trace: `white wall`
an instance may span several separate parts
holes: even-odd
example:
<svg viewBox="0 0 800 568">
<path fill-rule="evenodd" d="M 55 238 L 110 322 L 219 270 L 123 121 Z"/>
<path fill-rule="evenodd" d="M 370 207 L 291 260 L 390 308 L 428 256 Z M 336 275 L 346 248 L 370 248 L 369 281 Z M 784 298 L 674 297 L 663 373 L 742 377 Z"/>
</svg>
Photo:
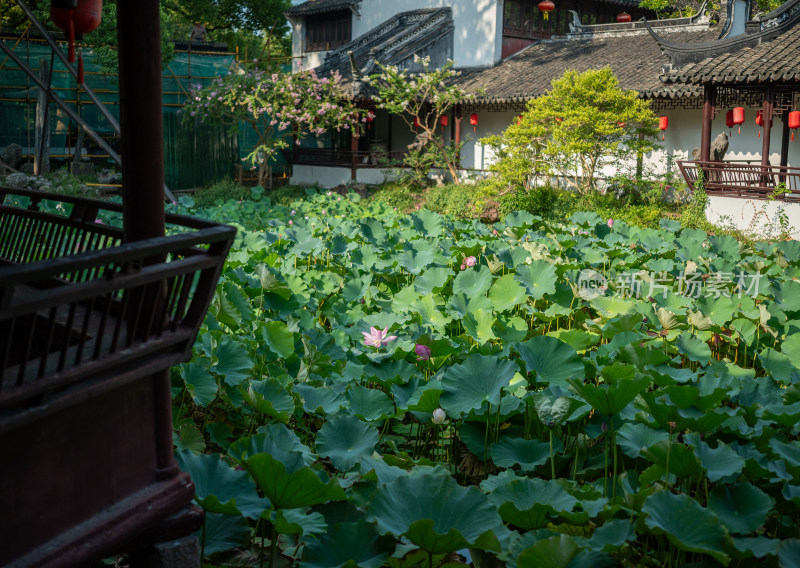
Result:
<svg viewBox="0 0 800 568">
<path fill-rule="evenodd" d="M 787 203 L 779 201 L 755 200 L 729 197 L 709 196 L 709 202 L 706 211 L 706 216 L 709 221 L 723 227 L 737 229 L 752 237 L 769 238 L 776 237 L 785 231 L 789 233 L 794 240 L 800 238 L 800 203 Z"/>
<path fill-rule="evenodd" d="M 472 1 L 454 0 L 365 0 L 360 3 L 360 16 L 354 16 L 352 22 L 352 39 L 356 38 L 378 26 L 398 13 L 424 8 L 452 7 L 454 26 L 454 60 L 459 67 L 490 66 L 500 60 L 502 41 L 502 0 L 476 0 Z M 292 27 L 293 37 L 292 50 L 295 57 L 304 55 L 303 66 L 307 69 L 321 65 L 327 52 L 302 53 L 304 30 L 300 25 Z"/>
<path fill-rule="evenodd" d="M 317 185 L 328 188 L 343 184 L 347 184 L 351 182 L 351 169 L 346 167 L 311 166 L 309 165 L 294 165 L 292 169 L 293 172 L 290 181 L 290 185 L 306 185 L 310 186 Z"/>
</svg>

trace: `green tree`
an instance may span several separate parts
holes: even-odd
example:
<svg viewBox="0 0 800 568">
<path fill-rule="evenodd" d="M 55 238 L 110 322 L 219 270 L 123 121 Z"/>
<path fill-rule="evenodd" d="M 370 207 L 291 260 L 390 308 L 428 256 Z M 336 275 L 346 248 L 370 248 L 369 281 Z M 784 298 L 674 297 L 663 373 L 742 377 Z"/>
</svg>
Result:
<svg viewBox="0 0 800 568">
<path fill-rule="evenodd" d="M 526 112 L 499 137 L 484 140 L 496 148 L 499 158 L 491 168 L 499 174 L 499 182 L 509 187 L 528 188 L 531 178 L 545 173 L 559 175 L 572 187 L 585 194 L 596 188 L 596 176 L 603 167 L 635 159 L 654 148 L 657 130 L 657 119 L 645 100 L 638 98 L 636 92 L 622 90 L 611 69 L 607 67 L 580 73 L 569 70 L 552 82 L 552 88 L 541 97 L 529 101 Z"/>
<path fill-rule="evenodd" d="M 690 16 L 696 14 L 703 4 L 703 0 L 641 0 L 640 7 L 647 9 L 654 10 L 659 18 L 673 18 Z M 754 15 L 771 11 L 780 6 L 786 0 L 756 0 L 753 7 Z M 706 9 L 714 21 L 719 18 L 719 13 L 725 3 L 718 0 L 711 0 L 707 4 Z"/>
<path fill-rule="evenodd" d="M 423 71 L 419 73 L 412 73 L 394 66 L 381 66 L 382 72 L 371 76 L 365 82 L 377 88 L 377 95 L 373 97 L 379 108 L 383 108 L 396 115 L 400 116 L 412 132 L 417 132 L 417 152 L 435 152 L 438 164 L 447 169 L 456 185 L 460 183 L 457 150 L 452 143 L 447 143 L 439 131 L 441 117 L 447 114 L 457 103 L 465 98 L 465 93 L 459 87 L 452 84 L 451 80 L 459 74 L 452 69 L 454 62 L 449 61 L 439 69 L 430 69 L 430 57 L 420 58 L 414 55 L 414 61 L 421 64 Z"/>
<path fill-rule="evenodd" d="M 259 184 L 263 184 L 268 171 L 268 160 L 281 150 L 289 148 L 293 139 L 299 144 L 304 136 L 322 134 L 332 129 L 349 131 L 358 136 L 362 122 L 366 120 L 362 110 L 356 108 L 341 86 L 339 74 L 319 79 L 313 70 L 296 73 L 266 72 L 259 69 L 249 70 L 240 69 L 215 79 L 206 87 L 190 92 L 189 99 L 183 110 L 188 121 L 198 119 L 209 123 L 224 124 L 237 131 L 242 123 L 249 125 L 257 135 L 258 142 L 247 158 L 259 171 Z"/>
</svg>

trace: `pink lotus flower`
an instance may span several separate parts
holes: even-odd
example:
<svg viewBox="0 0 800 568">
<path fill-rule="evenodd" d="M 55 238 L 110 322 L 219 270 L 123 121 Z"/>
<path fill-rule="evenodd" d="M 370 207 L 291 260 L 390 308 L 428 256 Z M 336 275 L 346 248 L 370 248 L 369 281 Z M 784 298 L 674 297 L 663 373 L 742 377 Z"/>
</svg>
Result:
<svg viewBox="0 0 800 568">
<path fill-rule="evenodd" d="M 473 267 L 476 265 L 477 261 L 476 257 L 472 256 L 468 256 L 464 261 L 464 264 L 468 267 Z"/>
<path fill-rule="evenodd" d="M 426 361 L 431 358 L 431 350 L 427 345 L 415 344 L 415 352 L 417 356 L 417 360 L 421 360 Z"/>
<path fill-rule="evenodd" d="M 293 225 L 293 221 L 291 220 L 289 220 L 288 223 L 289 225 Z"/>
<path fill-rule="evenodd" d="M 614 223 L 614 220 L 610 218 L 607 222 L 609 228 L 612 228 Z"/>
<path fill-rule="evenodd" d="M 461 263 L 460 268 L 462 271 L 466 269 L 466 267 L 463 263 L 462 265 Z"/>
<path fill-rule="evenodd" d="M 369 333 L 365 332 L 361 332 L 364 336 L 364 344 L 378 349 L 384 345 L 388 344 L 389 342 L 397 339 L 397 336 L 387 336 L 388 327 L 381 330 L 371 327 Z"/>
</svg>

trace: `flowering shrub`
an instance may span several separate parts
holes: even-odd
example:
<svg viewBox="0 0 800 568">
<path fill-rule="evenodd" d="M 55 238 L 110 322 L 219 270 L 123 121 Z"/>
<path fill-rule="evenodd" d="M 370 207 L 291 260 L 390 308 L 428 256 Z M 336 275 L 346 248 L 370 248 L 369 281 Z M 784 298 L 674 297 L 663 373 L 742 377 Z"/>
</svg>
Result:
<svg viewBox="0 0 800 568">
<path fill-rule="evenodd" d="M 236 131 L 242 122 L 249 125 L 257 135 L 258 142 L 246 158 L 253 166 L 259 168 L 259 184 L 263 185 L 269 160 L 279 151 L 290 147 L 293 138 L 298 145 L 301 138 L 311 134 L 323 134 L 328 130 L 349 131 L 359 135 L 363 111 L 356 108 L 340 85 L 340 76 L 335 73 L 332 77 L 318 78 L 314 71 L 301 71 L 295 74 L 240 69 L 216 78 L 207 87 L 194 86 L 183 111 L 188 119 L 196 118 L 205 122 L 229 125 Z"/>
</svg>

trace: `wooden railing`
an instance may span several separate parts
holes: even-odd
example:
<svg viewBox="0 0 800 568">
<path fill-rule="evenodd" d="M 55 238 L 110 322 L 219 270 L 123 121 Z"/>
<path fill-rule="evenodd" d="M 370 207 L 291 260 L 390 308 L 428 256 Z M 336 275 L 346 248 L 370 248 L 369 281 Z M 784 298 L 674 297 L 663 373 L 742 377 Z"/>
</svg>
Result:
<svg viewBox="0 0 800 568">
<path fill-rule="evenodd" d="M 759 163 L 754 163 L 731 161 L 706 162 L 700 161 L 678 161 L 677 163 L 688 185 L 694 188 L 701 171 L 706 194 L 754 199 L 764 199 L 771 198 L 787 201 L 800 201 L 800 168 L 781 166 L 764 166 Z"/>
<path fill-rule="evenodd" d="M 0 187 L 0 454 L 8 465 L 0 499 L 9 509 L 0 524 L 4 540 L 0 553 L 0 566 L 79 566 L 130 546 L 169 515 L 183 510 L 181 535 L 198 519 L 187 508 L 194 492 L 187 476 L 168 464 L 172 455 L 168 368 L 191 357 L 192 346 L 216 288 L 216 284 L 236 229 L 183 216 L 167 215 L 168 236 L 123 243 L 122 205 L 89 199 Z M 58 507 L 53 508 L 53 492 L 59 494 Z"/>
</svg>

